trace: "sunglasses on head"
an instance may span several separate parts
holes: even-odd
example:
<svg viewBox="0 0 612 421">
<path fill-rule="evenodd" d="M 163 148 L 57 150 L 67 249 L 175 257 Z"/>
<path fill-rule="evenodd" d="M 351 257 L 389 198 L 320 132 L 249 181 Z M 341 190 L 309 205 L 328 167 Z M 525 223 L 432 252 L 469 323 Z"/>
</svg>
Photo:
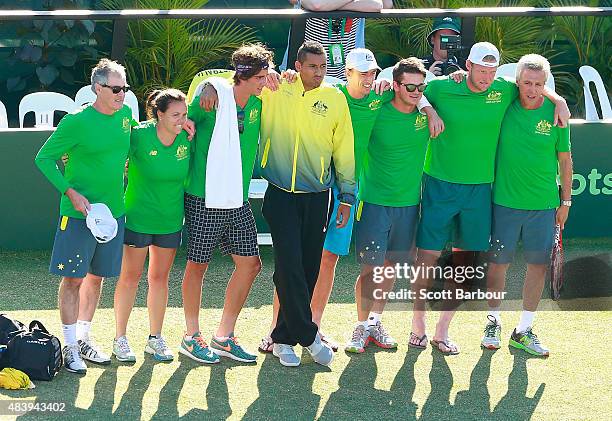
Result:
<svg viewBox="0 0 612 421">
<path fill-rule="evenodd" d="M 244 123 L 245 117 L 245 113 L 242 109 L 242 111 L 238 111 L 237 113 L 238 129 L 240 134 L 242 134 L 244 130 Z"/>
<path fill-rule="evenodd" d="M 112 86 L 104 84 L 101 84 L 102 87 L 108 88 L 112 90 L 113 94 L 117 94 L 122 91 L 125 93 L 129 92 L 130 86 L 126 85 L 127 86 Z"/>
<path fill-rule="evenodd" d="M 409 92 L 413 92 L 418 89 L 419 92 L 424 92 L 425 88 L 426 90 L 426 85 L 427 84 L 423 83 L 417 85 L 408 83 L 400 83 L 400 85 L 405 87 L 405 89 Z"/>
</svg>

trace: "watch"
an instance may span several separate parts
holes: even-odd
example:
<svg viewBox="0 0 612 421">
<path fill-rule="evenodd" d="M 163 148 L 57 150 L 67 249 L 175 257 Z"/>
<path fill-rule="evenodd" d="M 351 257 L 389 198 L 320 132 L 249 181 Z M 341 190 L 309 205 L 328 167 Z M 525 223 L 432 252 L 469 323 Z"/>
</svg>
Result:
<svg viewBox="0 0 612 421">
<path fill-rule="evenodd" d="M 572 201 L 570 200 L 561 200 L 561 205 L 568 206 L 566 207 L 571 207 L 572 203 Z"/>
</svg>

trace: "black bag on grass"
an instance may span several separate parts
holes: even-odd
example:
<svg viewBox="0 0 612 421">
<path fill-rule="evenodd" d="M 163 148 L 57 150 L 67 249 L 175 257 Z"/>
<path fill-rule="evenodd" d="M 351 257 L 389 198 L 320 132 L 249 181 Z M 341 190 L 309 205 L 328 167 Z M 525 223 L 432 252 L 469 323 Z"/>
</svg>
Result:
<svg viewBox="0 0 612 421">
<path fill-rule="evenodd" d="M 11 338 L 21 332 L 27 332 L 29 328 L 22 323 L 16 320 L 10 318 L 4 314 L 0 314 L 0 345 L 7 345 Z"/>
<path fill-rule="evenodd" d="M 60 342 L 58 338 L 50 334 L 40 321 L 33 320 L 29 326 L 29 331 L 21 332 L 11 338 L 6 351 L 8 360 L 5 360 L 7 366 L 25 372 L 32 380 L 42 380 L 47 381 L 52 380 L 59 371 L 63 364 L 63 359 Z"/>
</svg>

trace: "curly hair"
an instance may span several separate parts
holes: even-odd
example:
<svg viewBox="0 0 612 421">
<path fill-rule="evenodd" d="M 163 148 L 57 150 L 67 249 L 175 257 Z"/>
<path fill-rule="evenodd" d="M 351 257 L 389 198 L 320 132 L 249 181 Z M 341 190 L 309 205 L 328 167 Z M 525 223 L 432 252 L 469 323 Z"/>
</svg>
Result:
<svg viewBox="0 0 612 421">
<path fill-rule="evenodd" d="M 264 69 L 270 68 L 274 66 L 273 61 L 273 53 L 264 45 L 259 43 L 244 45 L 236 50 L 231 57 L 231 63 L 235 70 L 234 81 L 236 85 L 240 84 L 240 80 L 246 80 L 252 77 Z"/>
</svg>

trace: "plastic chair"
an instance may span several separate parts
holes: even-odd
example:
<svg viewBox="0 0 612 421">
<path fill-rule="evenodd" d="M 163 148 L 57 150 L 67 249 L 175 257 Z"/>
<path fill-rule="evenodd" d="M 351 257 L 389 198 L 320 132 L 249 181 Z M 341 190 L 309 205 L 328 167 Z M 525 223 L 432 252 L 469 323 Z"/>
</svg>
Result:
<svg viewBox="0 0 612 421">
<path fill-rule="evenodd" d="M 77 107 L 81 107 L 81 106 L 95 102 L 96 98 L 96 94 L 91 90 L 91 85 L 87 85 L 79 89 L 76 94 L 74 100 Z"/>
<path fill-rule="evenodd" d="M 496 77 L 505 77 L 514 80 L 516 79 L 516 72 L 518 63 L 505 63 L 507 64 L 500 65 L 497 69 L 496 73 Z M 550 89 L 555 90 L 555 85 L 554 78 L 552 73 L 548 73 L 548 77 L 544 85 Z"/>
<path fill-rule="evenodd" d="M 64 111 L 68 113 L 75 111 L 77 107 L 74 101 L 69 96 L 54 92 L 38 92 L 29 94 L 23 97 L 19 105 L 19 119 L 20 127 L 23 128 L 23 123 L 25 115 L 29 112 L 35 112 L 35 127 L 53 127 L 53 119 L 55 111 Z"/>
<path fill-rule="evenodd" d="M 6 108 L 2 102 L 0 100 L 0 128 L 8 128 L 8 119 L 7 115 Z"/>
<path fill-rule="evenodd" d="M 602 79 L 597 70 L 590 66 L 580 66 L 579 72 L 584 82 L 583 88 L 584 92 L 585 101 L 586 121 L 596 121 L 600 119 L 589 87 L 591 82 L 595 84 L 596 90 L 602 113 L 602 119 L 612 119 L 612 108 L 610 104 L 610 100 L 603 83 Z"/>
<path fill-rule="evenodd" d="M 341 85 L 345 85 L 346 83 L 345 81 L 337 77 L 331 76 L 325 76 L 324 79 L 325 82 L 332 85 L 336 85 L 340 84 Z"/>
<path fill-rule="evenodd" d="M 393 81 L 393 70 L 394 66 L 390 66 L 382 70 L 378 75 L 376 79 L 376 80 L 380 80 L 385 79 L 389 81 Z M 427 83 L 433 79 L 437 78 L 436 77 L 433 73 L 428 70 L 426 70 L 426 74 L 425 83 Z"/>
<path fill-rule="evenodd" d="M 91 90 L 91 85 L 87 85 L 79 89 L 75 96 L 75 103 L 77 107 L 95 102 L 96 98 L 96 94 Z M 135 95 L 132 91 L 128 91 L 125 95 L 124 103 L 130 107 L 134 120 L 140 121 L 139 114 L 138 101 Z"/>
</svg>

